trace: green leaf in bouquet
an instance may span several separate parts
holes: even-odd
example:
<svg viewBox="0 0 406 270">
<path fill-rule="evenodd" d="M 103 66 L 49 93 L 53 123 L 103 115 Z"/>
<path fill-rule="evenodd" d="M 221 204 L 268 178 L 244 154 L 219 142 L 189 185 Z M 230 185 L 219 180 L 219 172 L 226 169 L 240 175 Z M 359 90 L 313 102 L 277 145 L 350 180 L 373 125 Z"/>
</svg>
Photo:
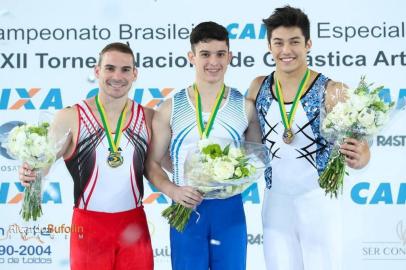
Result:
<svg viewBox="0 0 406 270">
<path fill-rule="evenodd" d="M 365 95 L 369 93 L 369 84 L 368 86 L 365 80 L 365 76 L 361 76 L 361 77 L 358 87 L 354 90 L 355 94 L 360 95 Z"/>
<path fill-rule="evenodd" d="M 243 176 L 244 177 L 249 176 L 250 173 L 248 168 L 244 167 L 242 167 L 241 169 Z"/>
<path fill-rule="evenodd" d="M 228 144 L 223 150 L 223 155 L 227 156 L 229 153 L 230 148 L 230 144 Z"/>
<path fill-rule="evenodd" d="M 354 90 L 355 94 L 360 95 L 367 95 L 374 96 L 379 94 L 384 87 L 384 86 L 375 87 L 372 91 L 371 88 L 373 84 L 374 83 L 367 84 L 365 80 L 366 76 L 361 76 L 361 78 L 358 87 Z"/>
<path fill-rule="evenodd" d="M 381 111 L 385 112 L 387 108 L 386 109 L 386 104 L 384 102 L 380 101 L 377 101 L 373 102 L 370 106 L 370 108 L 374 110 L 375 111 Z"/>
<path fill-rule="evenodd" d="M 243 175 L 241 168 L 242 167 L 237 167 L 234 172 L 234 177 L 237 178 L 241 178 Z"/>
<path fill-rule="evenodd" d="M 202 152 L 207 155 L 208 155 L 213 159 L 217 157 L 219 157 L 223 156 L 223 153 L 219 144 L 210 144 L 202 149 Z"/>
<path fill-rule="evenodd" d="M 46 136 L 48 133 L 49 123 L 45 122 L 44 122 L 38 126 L 33 126 L 28 128 L 28 131 L 31 133 L 35 133 L 39 135 L 40 136 Z"/>
<path fill-rule="evenodd" d="M 244 166 L 237 166 L 234 173 L 234 179 L 242 178 L 250 175 L 250 170 Z"/>
<path fill-rule="evenodd" d="M 380 92 L 384 87 L 385 86 L 381 86 L 377 87 L 370 92 L 371 95 L 378 95 Z"/>
<path fill-rule="evenodd" d="M 236 161 L 238 161 L 240 166 L 243 166 L 247 165 L 247 164 L 249 160 L 249 158 L 241 157 L 236 159 L 238 160 Z"/>
</svg>

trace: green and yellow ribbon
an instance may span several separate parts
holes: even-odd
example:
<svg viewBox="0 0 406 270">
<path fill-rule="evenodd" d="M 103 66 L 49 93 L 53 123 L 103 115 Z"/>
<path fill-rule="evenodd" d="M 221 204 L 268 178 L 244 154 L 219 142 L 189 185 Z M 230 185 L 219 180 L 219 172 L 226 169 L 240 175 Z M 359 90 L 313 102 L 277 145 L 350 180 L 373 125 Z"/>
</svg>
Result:
<svg viewBox="0 0 406 270">
<path fill-rule="evenodd" d="M 223 84 L 222 88 L 219 92 L 216 99 L 215 103 L 211 111 L 211 113 L 207 123 L 205 127 L 204 124 L 202 113 L 202 108 L 201 97 L 197 88 L 197 86 L 194 82 L 193 87 L 195 96 L 196 106 L 196 116 L 197 124 L 201 140 L 202 139 L 208 138 L 211 131 L 221 103 L 225 90 L 225 84 Z"/>
<path fill-rule="evenodd" d="M 308 81 L 310 77 L 310 71 L 311 70 L 307 69 L 305 74 L 300 83 L 294 99 L 292 105 L 291 111 L 290 111 L 289 115 L 287 115 L 285 107 L 284 102 L 281 85 L 279 81 L 276 77 L 275 79 L 276 83 L 275 84 L 275 90 L 280 111 L 283 122 L 285 129 L 291 129 L 291 128 L 299 101 L 303 93 Z"/>
<path fill-rule="evenodd" d="M 104 108 L 102 104 L 99 100 L 99 96 L 97 94 L 95 99 L 97 107 L 97 108 L 105 130 L 109 145 L 109 151 L 114 153 L 119 151 L 118 150 L 122 133 L 122 129 L 125 122 L 125 119 L 127 111 L 127 102 L 122 111 L 119 118 L 116 126 L 116 130 L 114 140 L 112 138 L 112 133 L 107 120 L 107 115 Z"/>
</svg>

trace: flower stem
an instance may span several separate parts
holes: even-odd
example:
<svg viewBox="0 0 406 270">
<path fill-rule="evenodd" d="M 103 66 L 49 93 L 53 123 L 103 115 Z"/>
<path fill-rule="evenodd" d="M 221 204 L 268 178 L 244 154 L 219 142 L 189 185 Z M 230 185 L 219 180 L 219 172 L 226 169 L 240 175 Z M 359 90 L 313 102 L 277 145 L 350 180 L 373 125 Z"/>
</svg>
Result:
<svg viewBox="0 0 406 270">
<path fill-rule="evenodd" d="M 166 218 L 168 221 L 168 223 L 178 231 L 183 232 L 190 218 L 190 216 L 193 210 L 182 205 L 178 203 L 172 205 L 167 208 L 162 212 L 162 216 Z"/>
<path fill-rule="evenodd" d="M 30 221 L 30 219 L 36 221 L 42 214 L 41 200 L 42 182 L 41 184 L 42 178 L 42 174 L 40 170 L 35 170 L 36 178 L 30 186 L 25 188 L 24 194 L 24 198 L 22 208 L 20 212 L 24 221 Z"/>
<path fill-rule="evenodd" d="M 346 174 L 346 170 L 345 159 L 344 155 L 339 151 L 339 147 L 335 147 L 333 150 L 327 165 L 325 169 L 319 178 L 319 183 L 321 188 L 325 189 L 326 195 L 329 194 L 331 198 L 332 196 L 337 198 L 339 191 L 342 195 L 343 189 L 344 175 Z"/>
</svg>

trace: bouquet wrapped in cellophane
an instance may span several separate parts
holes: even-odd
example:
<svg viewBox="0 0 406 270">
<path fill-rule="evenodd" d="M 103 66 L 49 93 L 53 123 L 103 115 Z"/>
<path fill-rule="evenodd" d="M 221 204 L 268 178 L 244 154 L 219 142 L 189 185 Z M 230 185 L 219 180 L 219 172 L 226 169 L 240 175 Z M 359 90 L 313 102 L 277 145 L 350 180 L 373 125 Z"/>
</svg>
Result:
<svg viewBox="0 0 406 270">
<path fill-rule="evenodd" d="M 319 181 L 320 185 L 330 197 L 337 197 L 340 191 L 342 194 L 343 187 L 344 175 L 347 174 L 346 167 L 345 157 L 339 150 L 345 138 L 353 138 L 358 140 L 369 141 L 372 137 L 380 131 L 390 118 L 390 114 L 394 106 L 394 103 L 386 103 L 380 98 L 379 94 L 383 86 L 372 88 L 372 84 L 368 84 L 363 76 L 355 89 L 348 89 L 341 84 L 336 94 L 329 97 L 337 104 L 328 112 L 321 110 L 321 122 L 320 129 L 322 135 L 327 139 L 334 144 L 330 156 L 327 166 L 320 176 Z"/>
<path fill-rule="evenodd" d="M 270 164 L 267 146 L 262 144 L 246 142 L 236 144 L 233 142 L 220 139 L 207 139 L 199 141 L 197 146 L 191 148 L 188 152 L 184 166 L 184 184 L 195 188 L 202 194 L 205 199 L 225 199 L 241 193 L 254 181 L 261 177 L 264 171 Z M 179 231 L 183 231 L 188 221 L 193 210 L 176 203 L 163 211 L 162 215 L 167 218 L 170 225 Z"/>
<path fill-rule="evenodd" d="M 58 138 L 50 133 L 50 121 L 43 121 L 37 125 L 25 124 L 14 127 L 2 140 L 2 144 L 4 145 L 11 157 L 27 163 L 35 172 L 36 179 L 24 190 L 24 198 L 22 208 L 20 213 L 25 221 L 33 220 L 36 221 L 42 214 L 41 200 L 42 188 L 43 169 L 49 168 L 55 161 L 58 153 L 66 141 L 69 132 Z"/>
</svg>

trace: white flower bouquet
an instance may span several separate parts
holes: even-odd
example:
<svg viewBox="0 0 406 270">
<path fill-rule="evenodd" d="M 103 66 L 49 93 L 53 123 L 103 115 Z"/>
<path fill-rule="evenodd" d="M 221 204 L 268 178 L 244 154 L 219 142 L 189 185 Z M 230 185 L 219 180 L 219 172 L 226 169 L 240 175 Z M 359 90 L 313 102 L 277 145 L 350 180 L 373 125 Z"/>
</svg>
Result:
<svg viewBox="0 0 406 270">
<path fill-rule="evenodd" d="M 367 140 L 378 132 L 385 124 L 389 118 L 389 114 L 394 106 L 394 103 L 387 104 L 379 97 L 379 93 L 383 86 L 371 89 L 372 84 L 367 84 L 363 75 L 360 81 L 358 87 L 354 89 L 347 89 L 345 95 L 346 97 L 344 102 L 339 102 L 334 106 L 330 112 L 321 114 L 321 132 L 323 136 L 333 142 L 334 144 L 327 166 L 320 176 L 319 181 L 320 186 L 331 196 L 337 197 L 339 190 L 342 192 L 343 186 L 344 175 L 347 174 L 346 169 L 345 156 L 339 151 L 340 145 L 345 138 L 354 138 L 358 140 Z"/>
<path fill-rule="evenodd" d="M 50 125 L 48 122 L 44 122 L 38 125 L 23 125 L 13 128 L 8 135 L 5 144 L 9 154 L 14 158 L 20 160 L 29 164 L 35 170 L 36 179 L 30 186 L 25 188 L 22 208 L 20 213 L 25 221 L 32 219 L 35 221 L 42 215 L 41 200 L 42 186 L 41 182 L 42 178 L 42 170 L 51 166 L 54 162 L 58 153 L 66 139 L 66 136 L 58 141 L 52 138 L 49 133 Z"/>
<path fill-rule="evenodd" d="M 214 141 L 206 139 L 199 141 L 198 146 L 191 149 L 188 153 L 184 167 L 184 176 L 185 184 L 194 187 L 202 194 L 205 199 L 225 199 L 243 192 L 250 184 L 261 176 L 265 168 L 270 166 L 270 162 L 267 147 L 262 144 L 245 142 L 238 147 L 229 142 L 220 140 Z M 162 215 L 168 219 L 169 224 L 179 231 L 183 231 L 188 221 L 193 210 L 176 203 L 163 211 Z"/>
</svg>

